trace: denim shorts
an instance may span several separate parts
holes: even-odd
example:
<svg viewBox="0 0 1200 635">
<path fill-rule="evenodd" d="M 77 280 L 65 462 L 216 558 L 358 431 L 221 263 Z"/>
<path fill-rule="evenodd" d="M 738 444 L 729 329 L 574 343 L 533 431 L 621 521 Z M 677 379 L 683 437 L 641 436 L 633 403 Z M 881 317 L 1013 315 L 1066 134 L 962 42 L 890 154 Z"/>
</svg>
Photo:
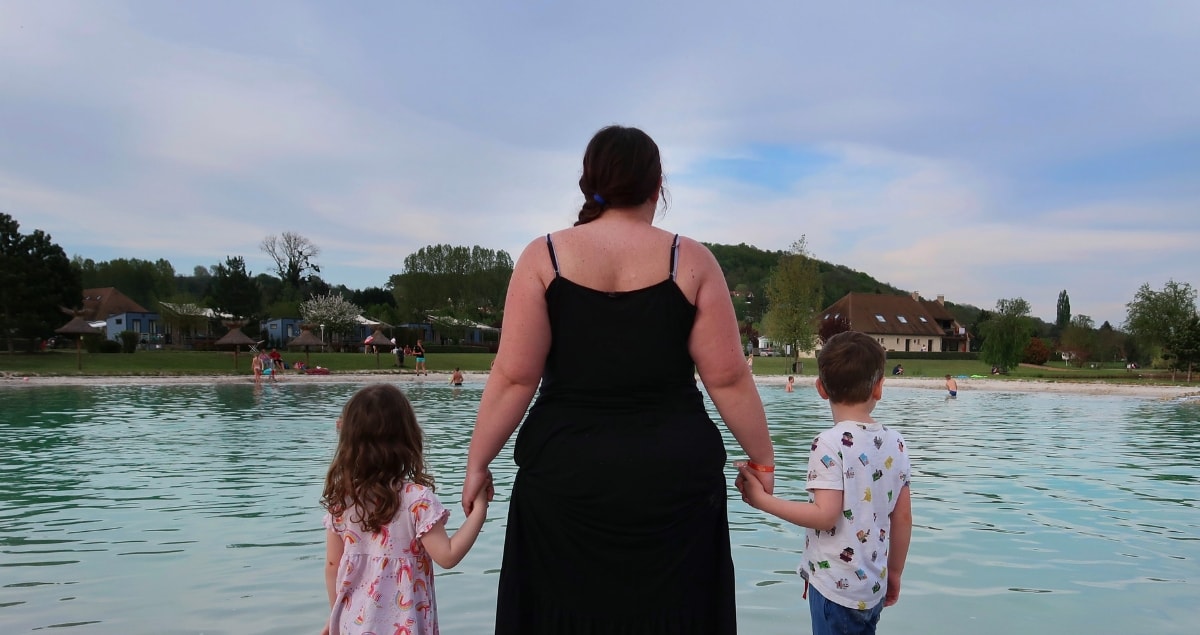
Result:
<svg viewBox="0 0 1200 635">
<path fill-rule="evenodd" d="M 811 622 L 813 635 L 874 635 L 880 618 L 884 603 L 882 598 L 874 608 L 862 610 L 850 608 L 828 600 L 821 595 L 815 587 L 810 586 L 808 590 Z"/>
</svg>

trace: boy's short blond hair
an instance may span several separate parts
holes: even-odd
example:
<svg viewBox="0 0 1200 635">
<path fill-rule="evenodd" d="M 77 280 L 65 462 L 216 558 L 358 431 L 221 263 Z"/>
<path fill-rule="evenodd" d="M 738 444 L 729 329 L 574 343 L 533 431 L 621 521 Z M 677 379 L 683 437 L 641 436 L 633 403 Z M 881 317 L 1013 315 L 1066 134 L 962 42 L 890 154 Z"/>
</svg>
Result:
<svg viewBox="0 0 1200 635">
<path fill-rule="evenodd" d="M 855 331 L 846 331 L 835 335 L 828 340 L 818 354 L 818 374 L 829 400 L 834 403 L 853 404 L 869 401 L 875 384 L 883 377 L 886 361 L 886 352 L 877 341 L 863 333 Z"/>
</svg>

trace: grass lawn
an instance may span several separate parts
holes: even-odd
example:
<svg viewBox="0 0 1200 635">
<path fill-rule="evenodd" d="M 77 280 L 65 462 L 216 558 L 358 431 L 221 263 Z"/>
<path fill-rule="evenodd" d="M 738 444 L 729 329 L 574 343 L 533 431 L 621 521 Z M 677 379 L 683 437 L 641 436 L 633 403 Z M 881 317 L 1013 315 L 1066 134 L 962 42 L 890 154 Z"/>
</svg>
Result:
<svg viewBox="0 0 1200 635">
<path fill-rule="evenodd" d="M 35 353 L 0 353 L 0 373 L 11 373 L 15 375 L 66 376 L 175 376 L 198 375 L 251 375 L 251 355 L 245 351 L 237 355 L 236 365 L 233 352 L 167 351 L 138 351 L 132 354 L 115 353 L 97 354 L 82 353 L 82 371 L 77 369 L 76 352 L 67 348 Z M 325 353 L 313 352 L 308 355 L 310 365 L 329 368 L 332 373 L 366 371 L 401 372 L 395 365 L 395 355 L 381 352 L 378 356 L 359 353 Z M 465 371 L 488 371 L 495 354 L 485 353 L 435 353 L 427 355 L 426 365 L 430 372 L 449 372 L 458 367 Z M 283 360 L 289 364 L 307 359 L 304 352 L 283 352 Z M 411 372 L 414 367 L 414 357 L 407 356 L 403 368 Z"/>
<path fill-rule="evenodd" d="M 990 375 L 991 366 L 981 361 L 924 359 L 905 359 L 901 360 L 889 360 L 887 367 L 888 376 L 896 363 L 902 364 L 905 370 L 904 376 L 939 378 L 949 374 L 955 377 L 977 375 L 998 379 L 1033 379 L 1057 381 L 1099 381 L 1126 384 L 1194 385 L 1200 382 L 1200 374 L 1194 373 L 1191 384 L 1185 381 L 1186 373 L 1178 373 L 1176 381 L 1172 381 L 1170 371 L 1142 369 L 1128 372 L 1123 363 L 1102 364 L 1097 368 L 1076 368 L 1051 362 L 1041 366 L 1022 365 L 1005 375 Z M 782 375 L 797 374 L 803 376 L 815 376 L 817 367 L 815 358 L 801 358 L 803 373 L 791 373 L 792 359 L 787 357 L 755 357 L 753 369 L 756 376 Z"/>
<path fill-rule="evenodd" d="M 236 370 L 233 352 L 172 351 L 138 351 L 132 354 L 115 353 L 97 354 L 82 353 L 82 370 L 77 370 L 76 353 L 69 348 L 35 353 L 0 353 L 0 374 L 54 376 L 137 376 L 250 375 L 251 355 L 245 351 L 238 355 Z M 1126 384 L 1143 384 L 1188 385 L 1182 372 L 1174 382 L 1169 371 L 1144 370 L 1129 372 L 1119 363 L 1079 369 L 1052 363 L 1041 366 L 1022 366 L 1003 376 L 990 376 L 990 365 L 979 361 L 922 359 L 897 360 L 905 367 L 905 377 L 931 377 L 981 375 L 999 379 L 1021 379 L 1101 381 Z M 308 354 L 310 365 L 329 368 L 332 373 L 369 371 L 401 373 L 395 366 L 395 357 L 389 353 L 375 354 L 315 352 Z M 457 366 L 466 372 L 489 370 L 495 355 L 488 353 L 430 353 L 426 364 L 430 372 L 450 372 Z M 755 376 L 816 376 L 816 363 L 814 358 L 801 358 L 803 369 L 798 374 L 791 371 L 792 359 L 787 357 L 755 357 L 753 369 Z M 305 360 L 304 352 L 286 351 L 283 359 L 289 363 Z M 412 372 L 415 360 L 409 355 L 405 358 L 404 371 Z M 1194 374 L 1192 385 L 1200 382 L 1200 374 Z M 889 361 L 888 373 L 897 361 Z"/>
</svg>

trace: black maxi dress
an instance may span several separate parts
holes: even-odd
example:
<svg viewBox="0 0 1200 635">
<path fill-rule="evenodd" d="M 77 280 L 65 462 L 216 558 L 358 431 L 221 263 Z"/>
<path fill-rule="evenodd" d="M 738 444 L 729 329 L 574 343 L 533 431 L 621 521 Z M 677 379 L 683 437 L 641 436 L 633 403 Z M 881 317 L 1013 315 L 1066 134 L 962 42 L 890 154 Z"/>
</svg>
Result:
<svg viewBox="0 0 1200 635">
<path fill-rule="evenodd" d="M 736 632 L 732 565 L 727 517 L 726 455 L 721 434 L 706 412 L 687 345 L 696 311 L 675 283 L 675 245 L 662 282 L 640 290 L 611 293 L 586 288 L 560 276 L 551 241 L 546 239 L 556 275 L 546 292 L 552 338 L 539 394 L 518 433 L 514 453 L 518 469 L 512 493 L 499 584 L 496 633 L 503 634 L 722 634 Z"/>
</svg>

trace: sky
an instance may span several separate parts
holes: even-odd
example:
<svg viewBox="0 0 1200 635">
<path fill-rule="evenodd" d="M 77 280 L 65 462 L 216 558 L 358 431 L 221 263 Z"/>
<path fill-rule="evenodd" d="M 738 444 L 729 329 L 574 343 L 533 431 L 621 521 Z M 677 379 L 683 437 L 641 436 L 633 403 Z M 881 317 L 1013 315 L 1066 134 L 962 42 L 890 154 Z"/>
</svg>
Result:
<svg viewBox="0 0 1200 635">
<path fill-rule="evenodd" d="M 1200 2 L 1181 0 L 1141 3 L 1108 1 L 912 2 L 514 1 L 408 2 L 0 0 L 0 211 L 15 217 L 24 233 L 42 229 L 72 257 L 168 259 L 180 275 L 242 255 L 251 274 L 274 272 L 259 244 L 268 236 L 295 231 L 318 245 L 322 279 L 354 288 L 384 286 L 409 254 L 429 244 L 501 248 L 516 258 L 533 237 L 571 225 L 583 200 L 577 186 L 584 146 L 595 130 L 613 123 L 642 128 L 661 146 L 670 201 L 655 224 L 701 241 L 782 251 L 804 236 L 813 255 L 922 295 L 992 310 L 998 299 L 1025 298 L 1035 316 L 1054 321 L 1059 291 L 1067 290 L 1073 312 L 1119 327 L 1139 286 L 1161 290 L 1168 280 L 1200 285 Z"/>
</svg>

